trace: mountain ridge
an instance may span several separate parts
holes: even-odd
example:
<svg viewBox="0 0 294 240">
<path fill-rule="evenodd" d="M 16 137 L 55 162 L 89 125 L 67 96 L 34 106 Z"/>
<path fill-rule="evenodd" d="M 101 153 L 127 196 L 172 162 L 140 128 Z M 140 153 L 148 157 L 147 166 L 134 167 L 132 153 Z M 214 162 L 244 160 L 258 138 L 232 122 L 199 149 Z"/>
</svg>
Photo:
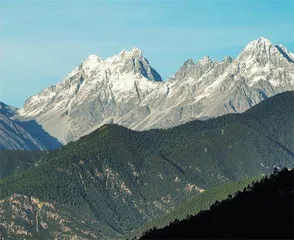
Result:
<svg viewBox="0 0 294 240">
<path fill-rule="evenodd" d="M 0 102 L 0 150 L 4 149 L 13 150 L 39 150 L 54 149 L 60 147 L 61 145 L 58 140 L 51 136 L 46 132 L 43 129 L 35 120 L 23 121 L 19 121 L 17 113 L 17 108 L 12 107 Z"/>
<path fill-rule="evenodd" d="M 153 129 L 146 131 L 135 131 L 113 124 L 106 125 L 89 134 L 54 151 L 42 154 L 36 166 L 29 167 L 23 166 L 26 170 L 0 180 L 0 199 L 7 199 L 15 193 L 27 196 L 33 196 L 43 202 L 50 202 L 56 206 L 66 207 L 90 219 L 93 233 L 97 234 L 102 232 L 109 237 L 121 237 L 143 224 L 149 219 L 153 219 L 159 217 L 178 206 L 181 202 L 185 201 L 218 184 L 241 180 L 247 177 L 270 173 L 275 168 L 292 167 L 294 163 L 293 145 L 294 141 L 289 141 L 293 136 L 292 132 L 293 128 L 294 112 L 289 106 L 294 100 L 294 92 L 285 92 L 268 99 L 242 114 L 230 114 L 205 121 L 196 120 L 170 129 Z"/>
<path fill-rule="evenodd" d="M 28 120 L 32 119 L 39 123 L 48 133 L 64 144 L 76 140 L 103 125 L 109 123 L 115 123 L 136 130 L 143 130 L 157 128 L 166 128 L 179 125 L 194 119 L 205 119 L 231 113 L 241 113 L 267 98 L 281 92 L 294 90 L 294 69 L 293 54 L 281 45 L 274 45 L 268 39 L 261 37 L 246 46 L 237 58 L 226 57 L 221 61 L 213 61 L 207 56 L 195 62 L 191 59 L 187 60 L 168 81 L 163 81 L 158 73 L 152 68 L 140 49 L 134 48 L 130 51 L 123 50 L 118 54 L 104 60 L 95 55 L 91 55 L 70 73 L 60 82 L 27 99 L 23 108 L 18 111 L 19 119 Z"/>
</svg>

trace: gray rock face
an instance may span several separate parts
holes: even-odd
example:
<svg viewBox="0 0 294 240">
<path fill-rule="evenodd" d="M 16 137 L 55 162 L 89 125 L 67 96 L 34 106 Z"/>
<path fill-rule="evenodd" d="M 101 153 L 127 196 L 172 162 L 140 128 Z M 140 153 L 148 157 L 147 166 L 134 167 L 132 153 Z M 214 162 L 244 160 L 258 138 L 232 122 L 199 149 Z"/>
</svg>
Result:
<svg viewBox="0 0 294 240">
<path fill-rule="evenodd" d="M 141 130 L 153 128 L 165 128 L 175 126 L 194 119 L 204 119 L 234 112 L 241 113 L 268 97 L 284 91 L 293 90 L 294 84 L 294 54 L 290 52 L 282 45 L 275 45 L 265 38 L 261 38 L 248 44 L 236 59 L 226 57 L 223 61 L 217 62 L 205 57 L 196 63 L 191 60 L 186 61 L 180 69 L 167 81 L 162 81 L 161 77 L 149 64 L 138 48 L 131 51 L 124 51 L 110 58 L 103 60 L 94 55 L 90 56 L 70 73 L 59 83 L 44 90 L 40 93 L 29 98 L 22 109 L 17 112 L 23 119 L 35 119 L 45 130 L 64 144 L 87 134 L 106 123 L 116 123 L 132 129 Z"/>
<path fill-rule="evenodd" d="M 13 108 L 2 103 L 0 103 L 0 149 L 17 149 L 28 150 L 32 148 L 44 150 L 42 144 L 35 139 L 23 128 L 12 119 L 15 114 L 16 109 Z"/>
<path fill-rule="evenodd" d="M 16 113 L 17 109 L 0 102 L 0 149 L 19 150 L 40 150 L 53 149 L 62 145 L 54 138 L 44 131 L 40 125 L 33 120 L 27 121 L 20 121 Z"/>
</svg>

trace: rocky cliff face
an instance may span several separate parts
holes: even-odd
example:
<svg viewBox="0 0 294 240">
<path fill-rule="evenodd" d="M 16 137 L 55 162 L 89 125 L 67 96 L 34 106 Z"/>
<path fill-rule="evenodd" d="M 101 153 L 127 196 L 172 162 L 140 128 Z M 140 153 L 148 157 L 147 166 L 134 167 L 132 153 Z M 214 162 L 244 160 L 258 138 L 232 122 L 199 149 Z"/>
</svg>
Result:
<svg viewBox="0 0 294 240">
<path fill-rule="evenodd" d="M 38 150 L 53 149 L 62 145 L 54 138 L 44 131 L 40 125 L 33 120 L 27 121 L 20 121 L 17 113 L 17 109 L 0 102 L 0 149 L 19 150 Z"/>
<path fill-rule="evenodd" d="M 107 123 L 116 123 L 132 129 L 141 130 L 153 128 L 165 128 L 175 126 L 194 119 L 203 119 L 234 112 L 243 112 L 266 98 L 285 91 L 293 90 L 294 82 L 294 55 L 281 45 L 274 45 L 267 39 L 261 38 L 248 44 L 235 60 L 228 56 L 221 62 L 212 61 L 208 56 L 195 63 L 192 59 L 185 62 L 181 68 L 167 81 L 162 81 L 161 77 L 149 64 L 138 48 L 130 51 L 124 51 L 108 59 L 104 60 L 94 55 L 90 56 L 70 73 L 59 83 L 46 89 L 40 93 L 29 98 L 22 109 L 17 112 L 21 117 L 27 119 L 35 119 L 49 133 L 64 143 L 77 139 L 81 136 L 91 132 L 100 126 Z"/>
</svg>

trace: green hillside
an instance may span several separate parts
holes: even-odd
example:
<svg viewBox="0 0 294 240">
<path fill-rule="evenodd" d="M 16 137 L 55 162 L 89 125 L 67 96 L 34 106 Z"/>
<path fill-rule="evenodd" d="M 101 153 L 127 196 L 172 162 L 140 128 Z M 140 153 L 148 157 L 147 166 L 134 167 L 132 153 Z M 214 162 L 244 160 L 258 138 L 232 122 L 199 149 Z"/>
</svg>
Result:
<svg viewBox="0 0 294 240">
<path fill-rule="evenodd" d="M 36 167 L 28 169 L 0 180 L 0 199 L 7 199 L 16 193 L 22 196 L 32 196 L 46 202 L 53 203 L 57 210 L 64 209 L 70 214 L 79 214 L 92 221 L 87 221 L 95 233 L 103 233 L 103 237 L 117 237 L 126 235 L 131 231 L 143 225 L 148 220 L 164 216 L 182 203 L 217 185 L 233 181 L 237 181 L 250 177 L 271 173 L 274 167 L 281 168 L 285 166 L 289 167 L 294 165 L 293 144 L 293 125 L 294 111 L 288 111 L 294 100 L 294 92 L 288 92 L 276 96 L 263 102 L 261 107 L 257 106 L 244 114 L 236 115 L 229 115 L 205 121 L 194 121 L 181 126 L 165 130 L 151 130 L 143 132 L 136 132 L 117 125 L 106 125 L 86 136 L 59 149 L 44 155 Z"/>
<path fill-rule="evenodd" d="M 154 227 L 158 228 L 162 228 L 166 226 L 170 223 L 174 221 L 175 219 L 182 220 L 187 218 L 187 216 L 195 215 L 201 211 L 210 209 L 208 208 L 217 201 L 221 201 L 227 199 L 229 195 L 233 195 L 239 191 L 241 191 L 246 188 L 254 182 L 260 181 L 264 176 L 258 176 L 247 178 L 241 181 L 235 182 L 231 182 L 219 185 L 205 191 L 201 194 L 183 203 L 174 209 L 174 210 L 162 217 L 148 221 L 141 227 L 132 232 L 128 237 L 130 239 L 138 238 L 145 232 Z"/>
<path fill-rule="evenodd" d="M 243 192 L 238 192 L 234 195 L 222 201 L 217 201 L 211 205 L 210 210 L 203 211 L 195 216 L 189 216 L 183 221 L 175 220 L 163 229 L 153 230 L 144 235 L 141 239 L 237 239 L 293 239 L 293 192 L 294 188 L 293 184 L 294 174 L 294 170 L 289 170 L 285 169 L 278 173 L 272 174 L 269 178 L 265 178 L 248 186 Z"/>
<path fill-rule="evenodd" d="M 46 152 L 36 151 L 31 151 L 11 150 L 0 150 L 0 179 L 9 176 L 14 173 L 20 172 L 31 167 L 38 165 L 37 161 L 41 161 L 42 156 L 46 154 Z"/>
</svg>

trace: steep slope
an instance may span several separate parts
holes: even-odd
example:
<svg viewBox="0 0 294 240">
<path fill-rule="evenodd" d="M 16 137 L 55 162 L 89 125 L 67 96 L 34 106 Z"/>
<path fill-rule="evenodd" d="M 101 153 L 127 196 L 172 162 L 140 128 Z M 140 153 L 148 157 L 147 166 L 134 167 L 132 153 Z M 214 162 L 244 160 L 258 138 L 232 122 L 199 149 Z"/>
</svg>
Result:
<svg viewBox="0 0 294 240">
<path fill-rule="evenodd" d="M 46 154 L 46 151 L 35 151 L 13 150 L 1 150 L 0 153 L 0 179 L 4 178 L 13 174 L 38 165 L 38 162 L 40 162 L 42 158 L 42 156 Z"/>
<path fill-rule="evenodd" d="M 105 60 L 100 59 L 98 56 L 92 55 L 90 56 L 62 80 L 59 84 L 46 89 L 37 95 L 33 96 L 26 101 L 24 108 L 20 110 L 20 115 L 29 118 L 36 118 L 51 135 L 55 136 L 64 143 L 77 138 L 89 131 L 99 123 L 102 125 L 106 123 L 110 123 L 121 118 L 129 113 L 133 109 L 137 108 L 142 100 L 151 92 L 161 84 L 161 77 L 154 69 L 150 67 L 148 61 L 143 57 L 142 52 L 138 49 L 134 48 L 131 52 L 123 51 L 117 55 Z M 143 119 L 149 111 L 148 107 L 142 107 L 137 114 Z"/>
<path fill-rule="evenodd" d="M 0 149 L 21 150 L 38 150 L 53 149 L 62 145 L 56 139 L 43 130 L 43 128 L 33 120 L 29 121 L 21 121 L 17 115 L 17 109 L 0 102 Z M 1 157 L 1 151 L 0 154 Z"/>
<path fill-rule="evenodd" d="M 191 200 L 185 201 L 174 209 L 173 211 L 156 219 L 152 219 L 144 224 L 144 225 L 133 231 L 127 236 L 127 239 L 137 239 L 143 236 L 149 231 L 155 227 L 158 229 L 167 226 L 176 219 L 181 220 L 185 219 L 189 216 L 196 215 L 201 211 L 208 210 L 212 204 L 213 204 L 217 201 L 221 201 L 227 199 L 229 195 L 234 195 L 237 191 L 241 191 L 253 182 L 261 180 L 265 176 L 263 175 L 253 177 L 245 179 L 240 181 L 227 183 L 218 185 L 212 188 L 206 190 L 199 195 L 195 196 Z"/>
<path fill-rule="evenodd" d="M 293 144 L 294 140 L 294 114 L 293 116 L 294 108 L 294 101 L 293 92 L 286 92 L 286 93 L 275 95 L 277 96 L 272 97 L 250 109 L 242 115 L 254 119 L 255 123 L 255 128 L 260 132 L 267 131 L 267 135 L 268 139 L 270 139 L 283 146 L 290 152 L 294 152 Z M 288 116 L 284 119 L 284 114 Z M 278 114 L 276 113 L 281 113 L 282 110 L 283 114 Z"/>
<path fill-rule="evenodd" d="M 69 214 L 66 209 L 60 208 L 57 209 L 52 203 L 41 201 L 37 198 L 17 194 L 13 194 L 10 198 L 4 199 L 0 201 L 0 207 L 1 211 L 0 218 L 0 239 L 26 239 L 62 239 L 66 240 L 73 239 L 100 239 L 104 237 L 103 234 L 95 233 L 89 224 L 85 226 L 85 222 L 89 223 L 89 219 L 87 217 L 80 215 L 76 215 L 73 211 Z"/>
<path fill-rule="evenodd" d="M 286 169 L 278 173 L 270 176 L 270 177 L 257 182 L 246 188 L 243 192 L 239 192 L 232 198 L 227 199 L 221 202 L 216 202 L 210 207 L 210 211 L 204 211 L 195 216 L 187 218 L 186 220 L 173 222 L 168 226 L 162 229 L 151 231 L 141 239 L 235 239 L 293 239 L 293 192 L 294 188 L 293 184 L 294 170 L 289 171 Z"/>
<path fill-rule="evenodd" d="M 195 121 L 167 130 L 151 130 L 143 132 L 136 132 L 117 125 L 106 125 L 84 137 L 44 156 L 38 166 L 11 176 L 0 181 L 0 199 L 7 199 L 15 193 L 27 196 L 32 196 L 42 201 L 52 203 L 57 209 L 66 207 L 68 215 L 72 210 L 76 215 L 80 214 L 91 220 L 92 234 L 104 233 L 104 237 L 115 237 L 122 236 L 145 223 L 149 219 L 159 217 L 172 210 L 182 202 L 218 184 L 238 180 L 257 175 L 270 173 L 274 167 L 281 168 L 285 166 L 290 167 L 294 165 L 294 154 L 288 149 L 293 149 L 293 141 L 284 146 L 283 141 L 292 137 L 292 126 L 288 124 L 282 125 L 280 121 L 285 122 L 294 117 L 294 111 L 287 110 L 294 100 L 294 92 L 287 92 L 264 101 L 263 107 L 241 114 L 232 114 L 205 121 Z M 265 128 L 267 119 L 262 117 L 259 122 L 255 118 L 256 114 L 264 115 L 271 113 L 271 125 Z M 288 136 L 280 138 L 280 132 Z M 274 103 L 274 111 L 269 110 Z"/>
<path fill-rule="evenodd" d="M 261 38 L 249 43 L 235 60 L 228 56 L 222 62 L 214 62 L 209 57 L 205 57 L 195 64 L 190 58 L 168 81 L 163 82 L 158 74 L 149 64 L 138 48 L 129 52 L 125 51 L 104 61 L 95 55 L 90 56 L 62 80 L 59 84 L 49 87 L 40 93 L 29 98 L 25 103 L 24 107 L 19 111 L 19 115 L 26 119 L 34 119 L 43 126 L 46 131 L 64 143 L 74 140 L 91 132 L 106 123 L 115 123 L 136 130 L 144 130 L 154 128 L 165 128 L 175 126 L 194 119 L 204 119 L 230 113 L 241 113 L 267 98 L 281 92 L 293 90 L 294 82 L 294 55 L 281 45 L 274 45 L 267 39 Z"/>
</svg>

